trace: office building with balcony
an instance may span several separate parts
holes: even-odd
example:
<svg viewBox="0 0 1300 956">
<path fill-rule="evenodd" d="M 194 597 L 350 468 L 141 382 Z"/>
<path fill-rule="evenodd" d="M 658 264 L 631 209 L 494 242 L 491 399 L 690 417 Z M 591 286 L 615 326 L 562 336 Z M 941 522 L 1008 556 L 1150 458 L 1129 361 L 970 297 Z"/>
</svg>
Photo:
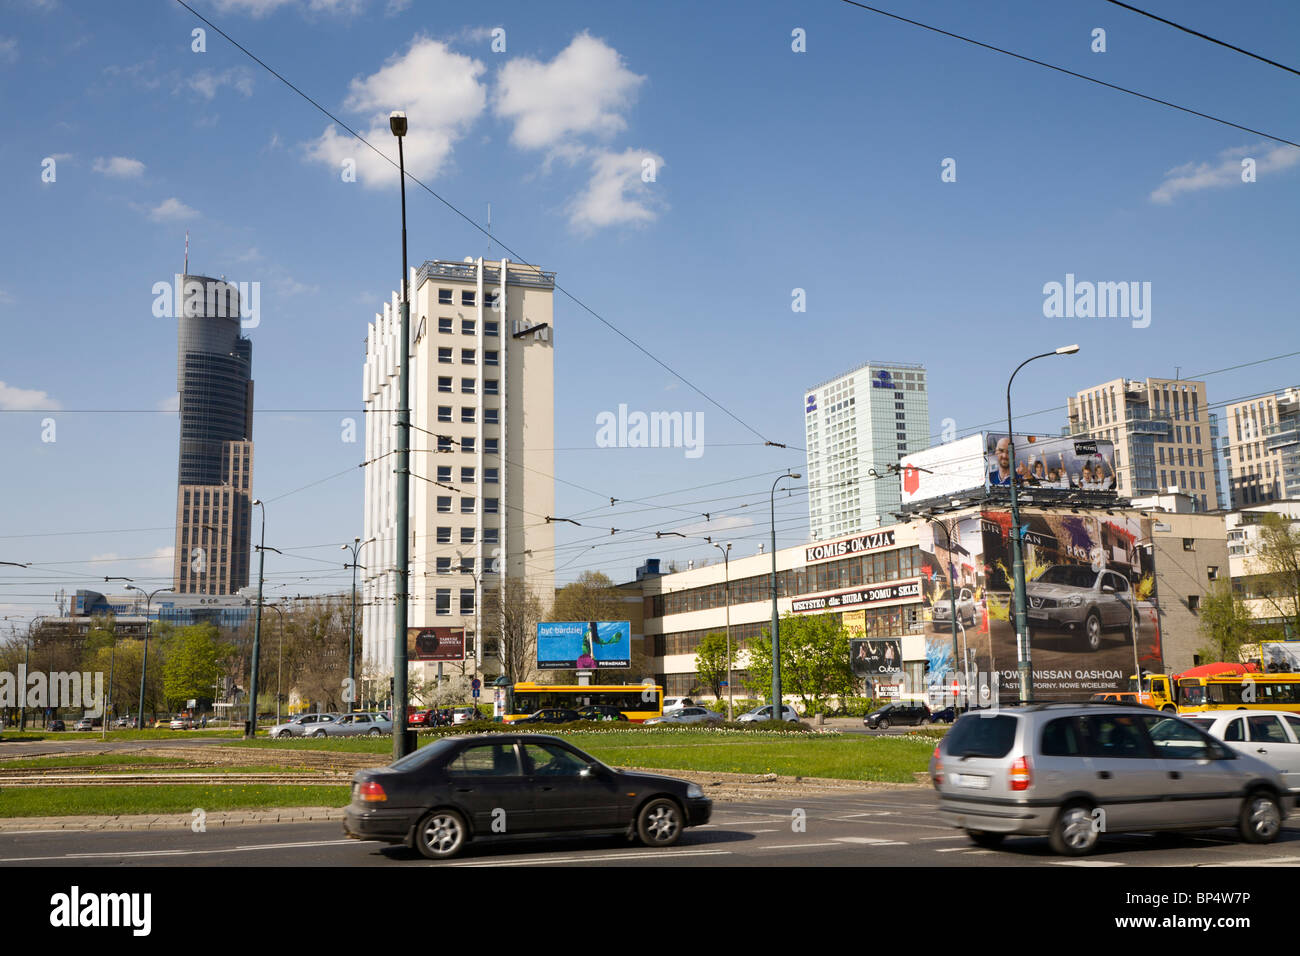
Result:
<svg viewBox="0 0 1300 956">
<path fill-rule="evenodd" d="M 901 502 L 899 484 L 891 470 L 904 455 L 930 447 L 928 396 L 924 365 L 871 362 L 804 392 L 810 537 L 815 540 L 892 523 Z"/>
<path fill-rule="evenodd" d="M 1223 413 L 1225 429 L 1224 450 L 1228 476 L 1230 507 L 1235 510 L 1259 504 L 1300 498 L 1300 388 L 1292 387 L 1282 392 L 1227 405 Z"/>
<path fill-rule="evenodd" d="M 408 627 L 447 627 L 465 631 L 467 661 L 452 668 L 488 681 L 501 674 L 495 646 L 500 623 L 482 619 L 483 596 L 507 576 L 521 580 L 548 603 L 554 590 L 554 529 L 541 518 L 554 514 L 553 274 L 528 264 L 480 260 L 430 260 L 410 272 L 410 570 Z M 396 461 L 400 344 L 400 294 L 395 292 L 368 327 L 363 383 L 366 423 L 364 545 L 360 552 L 364 673 L 371 679 L 391 676 L 396 594 Z M 437 665 L 425 663 L 424 677 L 437 673 Z"/>
<path fill-rule="evenodd" d="M 251 342 L 241 335 L 240 289 L 226 280 L 186 274 L 178 278 L 178 287 L 184 291 L 177 304 L 178 336 L 177 386 L 179 394 L 180 433 L 173 587 L 178 594 L 231 595 L 250 583 L 253 386 L 251 375 Z"/>
<path fill-rule="evenodd" d="M 1068 428 L 1071 435 L 1111 441 L 1115 448 L 1115 468 L 1119 496 L 1132 498 L 1157 494 L 1184 493 L 1195 503 L 1198 511 L 1209 511 L 1218 507 L 1218 482 L 1215 452 L 1204 382 L 1161 379 L 1132 380 L 1120 378 L 1080 391 L 1068 400 Z"/>
</svg>

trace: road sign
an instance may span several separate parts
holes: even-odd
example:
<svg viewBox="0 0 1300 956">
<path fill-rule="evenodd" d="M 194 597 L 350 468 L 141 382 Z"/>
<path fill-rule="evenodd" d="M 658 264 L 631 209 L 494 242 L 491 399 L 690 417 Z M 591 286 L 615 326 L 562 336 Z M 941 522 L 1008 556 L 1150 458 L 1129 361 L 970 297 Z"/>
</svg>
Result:
<svg viewBox="0 0 1300 956">
<path fill-rule="evenodd" d="M 475 692 L 479 691 L 482 685 L 480 679 L 474 678 L 471 682 L 471 687 Z M 474 695 L 477 696 L 477 693 Z"/>
<path fill-rule="evenodd" d="M 472 690 L 472 697 L 477 700 L 480 696 L 480 691 L 477 687 Z"/>
</svg>

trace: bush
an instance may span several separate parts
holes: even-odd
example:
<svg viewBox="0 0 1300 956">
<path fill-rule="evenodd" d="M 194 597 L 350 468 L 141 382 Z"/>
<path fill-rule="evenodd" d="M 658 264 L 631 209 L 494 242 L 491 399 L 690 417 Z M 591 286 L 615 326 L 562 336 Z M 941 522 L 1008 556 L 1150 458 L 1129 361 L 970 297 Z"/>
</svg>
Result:
<svg viewBox="0 0 1300 956">
<path fill-rule="evenodd" d="M 864 717 L 878 707 L 877 702 L 871 697 L 846 697 L 841 699 L 837 716 L 852 717 Z"/>
</svg>

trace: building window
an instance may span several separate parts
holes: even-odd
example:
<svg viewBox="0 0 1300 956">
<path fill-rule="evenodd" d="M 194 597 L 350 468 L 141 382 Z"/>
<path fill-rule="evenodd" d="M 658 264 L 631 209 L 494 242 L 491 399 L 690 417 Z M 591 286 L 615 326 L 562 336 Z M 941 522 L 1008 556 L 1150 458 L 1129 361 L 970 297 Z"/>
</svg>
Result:
<svg viewBox="0 0 1300 956">
<path fill-rule="evenodd" d="M 492 544 L 494 545 L 499 543 L 499 528 L 483 528 L 483 538 L 484 544 Z"/>
<path fill-rule="evenodd" d="M 495 321 L 484 321 L 484 336 L 496 337 L 499 336 L 499 323 Z"/>
<path fill-rule="evenodd" d="M 1195 551 L 1195 538 L 1182 538 L 1184 552 L 1185 551 Z"/>
<path fill-rule="evenodd" d="M 484 475 L 484 479 L 485 483 L 495 484 L 499 482 L 499 470 L 496 468 L 485 468 Z"/>
<path fill-rule="evenodd" d="M 489 455 L 495 455 L 499 454 L 498 450 L 499 442 L 498 438 L 485 438 L 484 449 L 484 454 Z"/>
<path fill-rule="evenodd" d="M 435 592 L 435 613 L 438 615 L 450 615 L 450 589 L 437 589 Z"/>
<path fill-rule="evenodd" d="M 464 335 L 468 335 L 472 336 L 476 334 L 476 320 L 462 319 L 461 324 L 461 333 Z"/>
<path fill-rule="evenodd" d="M 499 498 L 484 498 L 484 514 L 495 514 L 499 513 Z"/>
<path fill-rule="evenodd" d="M 489 408 L 484 410 L 484 423 L 491 425 L 499 425 L 499 410 L 495 408 Z"/>
<path fill-rule="evenodd" d="M 488 366 L 499 366 L 499 352 L 494 350 L 485 350 L 484 364 Z"/>
<path fill-rule="evenodd" d="M 475 591 L 472 589 L 460 589 L 460 615 L 472 615 L 474 612 L 474 603 Z"/>
<path fill-rule="evenodd" d="M 1208 580 L 1213 581 L 1217 580 L 1218 568 L 1217 566 L 1207 566 L 1206 571 Z"/>
<path fill-rule="evenodd" d="M 462 497 L 460 500 L 460 512 L 463 514 L 471 514 L 475 513 L 476 499 L 472 497 Z M 448 501 L 450 507 L 450 499 Z"/>
<path fill-rule="evenodd" d="M 441 393 L 449 393 L 453 391 L 451 377 L 440 377 L 438 379 L 438 391 Z"/>
<path fill-rule="evenodd" d="M 1199 610 L 1200 595 L 1188 595 L 1188 604 L 1189 610 L 1195 613 Z"/>
<path fill-rule="evenodd" d="M 451 480 L 451 466 L 437 466 L 437 481 L 449 483 Z"/>
<path fill-rule="evenodd" d="M 484 298 L 484 307 L 488 309 L 496 309 L 499 296 L 499 291 L 485 291 Z"/>
<path fill-rule="evenodd" d="M 444 364 L 452 364 L 452 349 L 449 347 L 439 347 L 438 352 L 438 362 Z"/>
<path fill-rule="evenodd" d="M 461 412 L 461 421 L 464 423 L 475 423 L 475 408 L 471 406 L 469 407 L 462 407 Z"/>
<path fill-rule="evenodd" d="M 462 364 L 467 365 L 473 365 L 477 362 L 476 355 L 476 350 L 472 349 L 462 349 L 461 356 L 462 354 Z"/>
<path fill-rule="evenodd" d="M 475 469 L 472 467 L 461 467 L 460 480 L 462 484 L 473 484 L 475 481 Z"/>
<path fill-rule="evenodd" d="M 476 293 L 473 291 L 463 290 L 461 294 L 461 302 L 462 306 L 473 306 L 475 303 L 475 297 Z"/>
<path fill-rule="evenodd" d="M 453 330 L 453 320 L 450 318 L 440 318 L 438 320 L 438 329 L 439 333 L 451 334 Z"/>
<path fill-rule="evenodd" d="M 452 408 L 449 406 L 438 406 L 437 415 L 437 420 L 440 422 L 444 422 L 448 423 L 452 422 Z"/>
<path fill-rule="evenodd" d="M 440 544 L 447 544 L 451 543 L 451 527 L 437 527 L 436 542 Z"/>
<path fill-rule="evenodd" d="M 473 378 L 461 378 L 461 391 L 465 394 L 476 394 L 476 380 Z"/>
<path fill-rule="evenodd" d="M 448 574 L 451 570 L 451 561 L 450 557 L 438 557 L 436 560 L 436 574 Z"/>
<path fill-rule="evenodd" d="M 453 304 L 453 290 L 449 288 L 439 288 L 438 293 L 438 300 L 440 304 Z"/>
<path fill-rule="evenodd" d="M 461 450 L 468 453 L 475 453 L 475 438 L 471 437 L 468 437 L 461 440 Z"/>
<path fill-rule="evenodd" d="M 451 498 L 448 496 L 439 496 L 437 499 L 437 511 L 440 513 L 451 513 L 452 509 L 451 504 Z"/>
<path fill-rule="evenodd" d="M 488 395 L 499 395 L 498 384 L 498 380 L 488 379 L 485 382 L 485 389 L 484 393 Z"/>
<path fill-rule="evenodd" d="M 472 544 L 474 541 L 474 527 L 462 527 L 460 530 L 460 543 L 465 544 Z"/>
<path fill-rule="evenodd" d="M 453 451 L 453 439 L 449 436 L 443 436 L 441 435 L 437 437 L 437 451 L 441 453 L 445 453 Z"/>
<path fill-rule="evenodd" d="M 475 570 L 475 558 L 461 558 L 459 569 L 460 573 L 473 574 Z"/>
</svg>

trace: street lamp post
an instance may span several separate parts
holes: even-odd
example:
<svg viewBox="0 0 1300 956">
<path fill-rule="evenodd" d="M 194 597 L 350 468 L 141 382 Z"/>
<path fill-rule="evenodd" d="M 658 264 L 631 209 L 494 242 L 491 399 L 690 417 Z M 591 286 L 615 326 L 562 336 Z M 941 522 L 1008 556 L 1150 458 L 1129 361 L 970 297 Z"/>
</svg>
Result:
<svg viewBox="0 0 1300 956">
<path fill-rule="evenodd" d="M 1032 701 L 1032 674 L 1030 641 L 1026 620 L 1025 582 L 1023 556 L 1023 540 L 1018 504 L 1015 447 L 1012 431 L 1011 388 L 1016 375 L 1024 366 L 1037 359 L 1057 355 L 1076 354 L 1080 347 L 1075 344 L 1037 355 L 1025 360 L 1013 372 L 1007 384 L 1007 436 L 1010 472 L 1009 476 L 1012 529 L 1015 620 L 1018 655 L 1020 702 L 1024 704 Z"/>
<path fill-rule="evenodd" d="M 798 479 L 802 476 L 798 473 L 786 472 L 774 481 L 770 494 L 771 523 L 772 581 L 771 586 L 772 620 L 771 636 L 772 640 L 772 719 L 780 721 L 783 717 L 780 676 L 779 643 L 778 587 L 777 570 L 775 526 L 774 497 L 776 485 L 785 478 Z"/>
<path fill-rule="evenodd" d="M 145 637 L 142 658 L 142 670 L 138 714 L 138 729 L 144 729 L 143 713 L 144 705 L 147 670 L 147 656 L 151 625 L 150 611 L 152 599 L 156 594 L 173 591 L 172 587 L 159 588 L 150 593 L 132 584 L 127 586 L 127 590 L 135 590 L 146 595 L 146 606 Z"/>
<path fill-rule="evenodd" d="M 395 562 L 399 585 L 396 590 L 395 625 L 393 640 L 393 695 L 392 708 L 394 761 L 407 754 L 407 608 L 409 585 L 409 544 L 408 511 L 409 485 L 410 353 L 409 278 L 407 259 L 404 158 L 403 141 L 408 128 L 405 112 L 395 111 L 390 114 L 390 131 L 398 138 L 402 229 L 402 267 L 399 354 L 399 402 L 397 416 L 397 486 L 395 498 L 397 517 Z"/>
<path fill-rule="evenodd" d="M 102 724 L 101 740 L 105 740 L 109 723 L 109 716 L 112 711 L 115 665 L 116 637 L 116 626 L 113 627 L 113 640 L 111 648 L 110 669 L 110 677 L 107 696 L 104 708 L 104 712 L 101 716 Z M 133 582 L 132 578 L 117 576 L 105 576 L 105 582 L 116 580 L 120 581 Z"/>
<path fill-rule="evenodd" d="M 342 550 L 351 551 L 352 563 L 343 565 L 345 569 L 352 568 L 351 612 L 348 673 L 349 712 L 356 710 L 355 637 L 356 575 L 357 569 L 366 567 L 358 564 L 358 554 L 360 547 L 364 545 L 358 535 L 352 545 L 341 545 Z M 368 544 L 373 538 L 364 543 Z"/>
<path fill-rule="evenodd" d="M 279 640 L 277 670 L 276 715 L 276 724 L 281 723 L 281 689 L 282 685 L 281 681 L 283 654 L 284 610 L 275 604 L 268 604 L 267 607 L 277 612 L 279 616 Z"/>
<path fill-rule="evenodd" d="M 724 548 L 721 544 L 711 542 L 712 546 L 719 549 L 723 553 L 725 582 L 724 587 L 724 598 L 726 605 L 726 637 L 728 708 L 728 720 L 734 720 L 734 712 L 732 682 L 732 665 L 730 623 L 729 570 L 729 555 L 732 545 L 729 541 Z"/>
<path fill-rule="evenodd" d="M 259 565 L 257 603 L 255 618 L 254 640 L 250 663 L 249 714 L 246 727 L 245 737 L 249 739 L 255 738 L 257 727 L 257 702 L 260 655 L 260 629 L 262 614 L 264 579 L 264 558 L 266 550 L 271 550 L 281 555 L 279 549 L 265 547 L 265 505 L 260 499 L 254 499 L 252 504 L 262 508 L 261 542 L 256 548 L 259 554 Z"/>
</svg>

